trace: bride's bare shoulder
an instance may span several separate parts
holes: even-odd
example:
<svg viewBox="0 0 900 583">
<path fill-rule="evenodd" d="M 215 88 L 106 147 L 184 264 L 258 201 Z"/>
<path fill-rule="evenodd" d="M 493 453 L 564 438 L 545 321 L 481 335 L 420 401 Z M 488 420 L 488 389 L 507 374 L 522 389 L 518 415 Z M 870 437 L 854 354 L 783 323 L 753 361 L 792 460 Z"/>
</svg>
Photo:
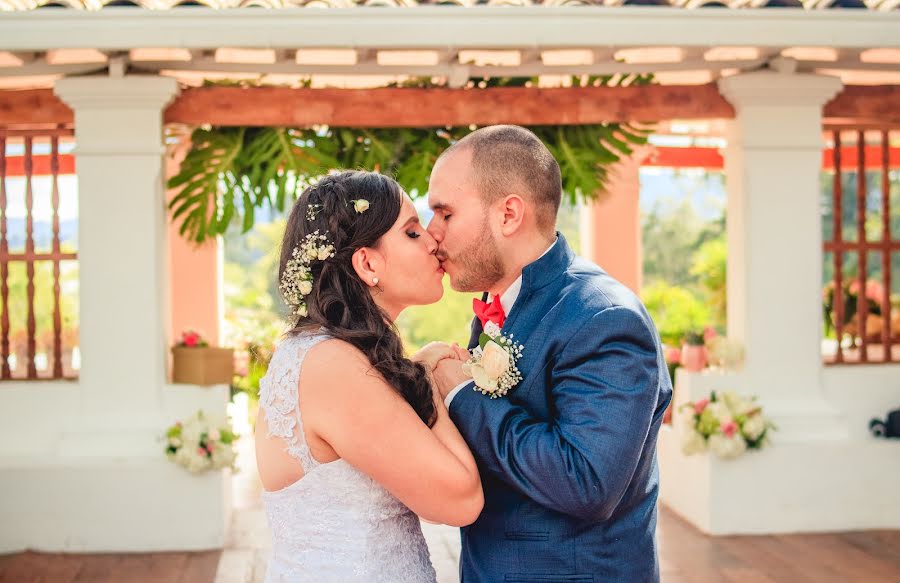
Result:
<svg viewBox="0 0 900 583">
<path fill-rule="evenodd" d="M 334 338 L 329 338 L 318 343 L 311 348 L 304 361 L 303 370 L 303 377 L 311 384 L 320 386 L 325 383 L 331 388 L 352 381 L 352 386 L 358 387 L 362 384 L 383 383 L 381 377 L 374 369 L 365 354 L 358 348 L 346 341 Z"/>
</svg>

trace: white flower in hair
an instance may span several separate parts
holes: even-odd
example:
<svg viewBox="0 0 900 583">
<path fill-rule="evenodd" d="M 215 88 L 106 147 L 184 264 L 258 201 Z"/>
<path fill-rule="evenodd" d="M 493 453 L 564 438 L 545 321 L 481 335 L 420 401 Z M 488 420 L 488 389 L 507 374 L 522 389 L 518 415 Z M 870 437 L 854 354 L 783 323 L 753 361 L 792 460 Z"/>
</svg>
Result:
<svg viewBox="0 0 900 583">
<path fill-rule="evenodd" d="M 310 268 L 312 262 L 318 260 L 323 261 L 335 256 L 334 246 L 327 241 L 327 237 L 317 230 L 305 236 L 300 244 L 292 250 L 291 258 L 286 265 L 280 281 L 279 288 L 285 300 L 296 317 L 303 318 L 308 316 L 308 310 L 305 299 L 313 290 L 313 278 Z"/>
<path fill-rule="evenodd" d="M 350 201 L 353 203 L 355 211 L 359 214 L 361 214 L 368 210 L 370 205 L 369 201 L 365 199 L 358 199 Z"/>
</svg>

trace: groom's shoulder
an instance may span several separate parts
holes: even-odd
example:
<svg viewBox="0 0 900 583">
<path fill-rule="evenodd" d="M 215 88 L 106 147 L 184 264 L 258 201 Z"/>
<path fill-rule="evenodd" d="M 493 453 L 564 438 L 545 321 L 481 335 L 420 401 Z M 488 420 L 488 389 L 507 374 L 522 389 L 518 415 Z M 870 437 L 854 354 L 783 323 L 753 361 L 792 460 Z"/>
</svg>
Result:
<svg viewBox="0 0 900 583">
<path fill-rule="evenodd" d="M 632 290 L 609 274 L 599 266 L 581 257 L 576 257 L 566 270 L 563 281 L 562 300 L 576 308 L 583 313 L 597 313 L 613 307 L 624 308 L 642 315 L 646 312 L 639 298 Z"/>
</svg>

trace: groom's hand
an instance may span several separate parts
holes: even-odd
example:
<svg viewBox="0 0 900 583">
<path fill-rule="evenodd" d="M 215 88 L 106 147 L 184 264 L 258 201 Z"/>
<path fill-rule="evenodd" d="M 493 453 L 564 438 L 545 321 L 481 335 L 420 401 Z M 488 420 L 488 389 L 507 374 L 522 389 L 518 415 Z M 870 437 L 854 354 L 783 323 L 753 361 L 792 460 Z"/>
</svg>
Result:
<svg viewBox="0 0 900 583">
<path fill-rule="evenodd" d="M 462 370 L 463 361 L 451 358 L 447 358 L 438 362 L 433 372 L 433 376 L 435 387 L 440 394 L 442 399 L 445 399 L 450 392 L 460 384 L 472 378 Z"/>
<path fill-rule="evenodd" d="M 455 347 L 443 342 L 431 342 L 422 348 L 411 357 L 414 362 L 418 362 L 422 364 L 427 368 L 429 372 L 433 372 L 438 363 L 442 360 L 448 358 L 454 358 L 456 353 Z"/>
</svg>

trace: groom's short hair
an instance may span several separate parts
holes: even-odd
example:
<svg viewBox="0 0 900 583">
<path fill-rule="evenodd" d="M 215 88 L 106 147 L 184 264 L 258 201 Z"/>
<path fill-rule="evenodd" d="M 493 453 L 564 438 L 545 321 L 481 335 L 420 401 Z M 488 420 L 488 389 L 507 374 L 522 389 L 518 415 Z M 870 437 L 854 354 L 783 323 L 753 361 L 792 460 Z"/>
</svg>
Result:
<svg viewBox="0 0 900 583">
<path fill-rule="evenodd" d="M 484 201 L 489 204 L 514 189 L 523 189 L 535 205 L 538 228 L 547 231 L 554 231 L 562 194 L 560 166 L 548 149 L 534 133 L 523 127 L 512 125 L 497 125 L 481 128 L 469 134 L 452 145 L 441 156 L 447 155 L 454 151 L 471 150 L 476 185 Z"/>
</svg>

